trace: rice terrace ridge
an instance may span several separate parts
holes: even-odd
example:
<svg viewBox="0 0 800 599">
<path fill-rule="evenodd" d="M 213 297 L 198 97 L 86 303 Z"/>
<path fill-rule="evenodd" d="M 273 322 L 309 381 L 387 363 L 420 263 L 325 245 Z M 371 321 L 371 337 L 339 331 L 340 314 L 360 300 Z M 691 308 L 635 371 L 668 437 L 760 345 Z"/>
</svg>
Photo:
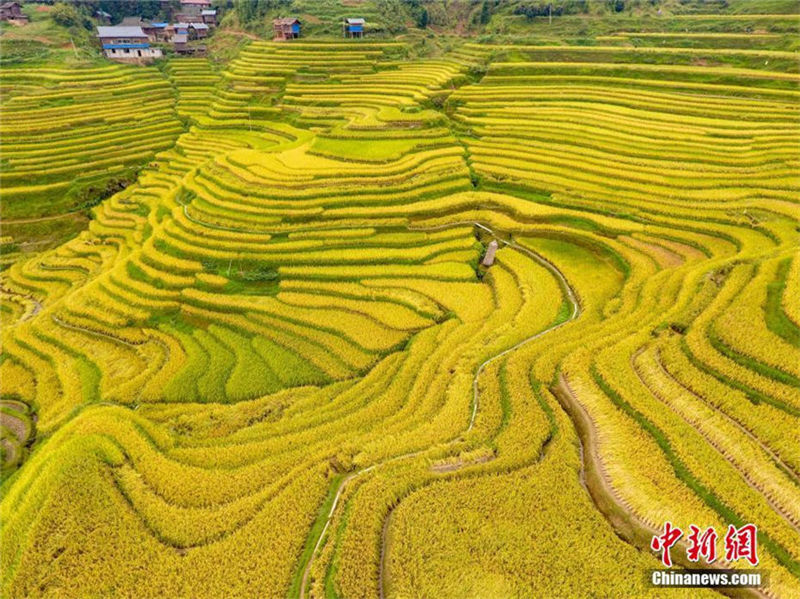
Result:
<svg viewBox="0 0 800 599">
<path fill-rule="evenodd" d="M 50 0 L 0 4 L 0 596 L 5 598 L 346 599 L 798 598 L 800 590 L 800 0 Z"/>
</svg>

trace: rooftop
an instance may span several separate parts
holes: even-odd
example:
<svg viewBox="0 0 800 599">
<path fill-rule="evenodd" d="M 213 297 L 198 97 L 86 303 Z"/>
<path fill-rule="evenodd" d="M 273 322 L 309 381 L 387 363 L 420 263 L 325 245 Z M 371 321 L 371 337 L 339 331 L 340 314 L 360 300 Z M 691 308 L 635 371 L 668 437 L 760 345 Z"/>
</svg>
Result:
<svg viewBox="0 0 800 599">
<path fill-rule="evenodd" d="M 361 18 L 347 18 L 346 21 L 349 24 L 358 25 L 358 24 L 362 25 L 365 24 L 365 19 Z"/>
<path fill-rule="evenodd" d="M 300 23 L 299 19 L 295 17 L 286 17 L 282 18 L 277 18 L 273 20 L 273 23 L 279 25 L 290 25 L 296 23 Z"/>
<path fill-rule="evenodd" d="M 215 16 L 218 12 L 214 9 L 205 9 L 201 11 L 201 15 L 204 16 Z"/>
<path fill-rule="evenodd" d="M 145 34 L 140 26 L 97 26 L 98 37 L 103 38 L 115 37 L 130 38 L 147 38 L 147 35 Z"/>
</svg>

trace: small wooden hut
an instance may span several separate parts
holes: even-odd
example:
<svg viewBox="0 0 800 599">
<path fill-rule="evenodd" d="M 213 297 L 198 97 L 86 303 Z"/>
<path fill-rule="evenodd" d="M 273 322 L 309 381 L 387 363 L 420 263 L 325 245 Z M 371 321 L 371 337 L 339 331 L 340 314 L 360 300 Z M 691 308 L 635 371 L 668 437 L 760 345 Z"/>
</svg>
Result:
<svg viewBox="0 0 800 599">
<path fill-rule="evenodd" d="M 20 24 L 28 22 L 28 17 L 22 11 L 20 2 L 5 2 L 0 5 L 0 21 L 8 21 Z"/>
<path fill-rule="evenodd" d="M 205 9 L 201 11 L 201 16 L 202 22 L 210 26 L 211 27 L 215 27 L 217 24 L 217 10 L 213 9 Z"/>
<path fill-rule="evenodd" d="M 284 18 L 277 18 L 273 20 L 274 40 L 283 40 L 296 39 L 300 37 L 301 29 L 301 23 L 299 19 L 292 17 L 286 17 Z"/>
<path fill-rule="evenodd" d="M 488 246 L 482 262 L 482 266 L 488 267 L 493 265 L 495 260 L 495 255 L 497 251 L 498 247 L 498 243 L 496 240 L 492 240 Z"/>
</svg>

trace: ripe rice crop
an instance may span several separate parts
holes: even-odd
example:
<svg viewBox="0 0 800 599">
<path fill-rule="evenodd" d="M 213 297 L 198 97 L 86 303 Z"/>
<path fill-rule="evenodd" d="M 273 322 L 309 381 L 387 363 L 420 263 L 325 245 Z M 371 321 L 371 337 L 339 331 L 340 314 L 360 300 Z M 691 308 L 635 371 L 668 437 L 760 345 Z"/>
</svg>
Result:
<svg viewBox="0 0 800 599">
<path fill-rule="evenodd" d="M 0 276 L 3 323 L 0 369 L 3 464 L 0 588 L 4 596 L 345 597 L 658 596 L 641 574 L 661 564 L 646 542 L 667 520 L 680 527 L 755 524 L 769 598 L 800 595 L 800 369 L 800 261 L 796 250 L 798 98 L 794 55 L 763 32 L 757 49 L 742 48 L 741 31 L 706 31 L 707 19 L 684 17 L 690 32 L 632 30 L 597 38 L 598 45 L 541 45 L 454 41 L 435 58 L 417 57 L 409 41 L 247 42 L 226 65 L 203 58 L 170 57 L 162 67 L 10 68 L 3 72 L 4 218 L 61 210 L 79 190 L 136 168 L 128 185 L 108 191 L 81 235 L 8 266 Z M 673 589 L 679 597 L 713 596 L 702 589 Z M 767 19 L 737 15 L 728 20 L 744 27 Z M 498 245 L 493 265 L 482 264 L 492 241 Z M 650 45 L 610 45 L 639 36 Z"/>
</svg>

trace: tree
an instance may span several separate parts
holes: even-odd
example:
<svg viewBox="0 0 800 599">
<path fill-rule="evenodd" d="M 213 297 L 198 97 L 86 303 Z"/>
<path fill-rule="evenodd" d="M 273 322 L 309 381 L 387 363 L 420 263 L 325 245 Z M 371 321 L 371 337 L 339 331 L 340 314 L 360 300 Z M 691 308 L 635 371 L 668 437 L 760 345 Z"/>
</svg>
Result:
<svg viewBox="0 0 800 599">
<path fill-rule="evenodd" d="M 74 6 L 63 3 L 55 4 L 50 14 L 52 18 L 56 23 L 65 27 L 72 27 L 78 25 L 81 19 L 78 12 Z"/>
<path fill-rule="evenodd" d="M 422 8 L 418 18 L 417 23 L 419 28 L 427 28 L 429 21 L 429 17 L 427 9 Z"/>
<path fill-rule="evenodd" d="M 406 7 L 400 0 L 375 0 L 375 6 L 378 12 L 381 16 L 386 30 L 391 34 L 396 34 L 406 31 L 405 20 L 409 14 L 405 11 Z"/>
<path fill-rule="evenodd" d="M 484 0 L 481 10 L 480 19 L 480 23 L 484 25 L 490 21 L 491 17 L 491 8 L 489 4 L 488 0 Z"/>
<path fill-rule="evenodd" d="M 75 8 L 86 17 L 93 17 L 98 10 L 103 11 L 111 15 L 111 21 L 115 24 L 127 16 L 139 16 L 146 20 L 159 18 L 166 19 L 169 13 L 180 9 L 179 0 L 171 0 L 165 3 L 158 0 L 70 0 L 69 4 Z"/>
<path fill-rule="evenodd" d="M 248 0 L 238 0 L 235 6 L 239 21 L 244 24 L 254 19 L 255 14 L 255 4 Z"/>
<path fill-rule="evenodd" d="M 291 0 L 237 0 L 234 5 L 241 24 L 245 25 L 249 23 L 262 21 L 270 13 L 276 14 L 288 9 L 291 7 Z"/>
</svg>

